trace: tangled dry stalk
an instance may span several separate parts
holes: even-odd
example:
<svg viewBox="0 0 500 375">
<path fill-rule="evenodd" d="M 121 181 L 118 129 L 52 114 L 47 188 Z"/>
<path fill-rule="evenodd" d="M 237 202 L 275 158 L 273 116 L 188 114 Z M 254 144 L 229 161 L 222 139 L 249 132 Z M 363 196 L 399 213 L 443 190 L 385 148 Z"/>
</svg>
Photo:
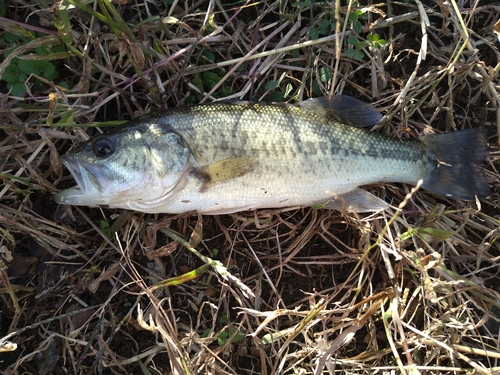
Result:
<svg viewBox="0 0 500 375">
<path fill-rule="evenodd" d="M 471 1 L 359 3 L 340 1 L 242 1 L 226 4 L 218 1 L 84 0 L 42 1 L 6 0 L 0 8 L 0 48 L 11 53 L 0 64 L 1 85 L 0 108 L 0 368 L 5 374 L 30 373 L 230 374 L 437 373 L 494 373 L 500 371 L 499 224 L 499 155 L 496 144 L 500 115 L 498 75 L 500 56 L 494 27 L 500 6 Z M 404 138 L 471 127 L 490 128 L 492 151 L 484 170 L 492 182 L 491 198 L 478 203 L 451 201 L 399 184 L 370 187 L 377 195 L 402 206 L 371 216 L 312 209 L 270 210 L 221 216 L 151 215 L 125 211 L 57 206 L 51 199 L 53 193 L 72 184 L 72 179 L 58 161 L 58 156 L 104 128 L 165 106 L 192 104 L 214 99 L 298 100 L 320 95 L 342 93 L 370 100 L 387 114 L 377 131 Z M 47 64 L 35 74 L 22 76 L 20 61 L 50 61 L 58 72 L 56 79 Z M 18 67 L 20 94 L 7 93 L 15 80 L 8 65 Z"/>
</svg>

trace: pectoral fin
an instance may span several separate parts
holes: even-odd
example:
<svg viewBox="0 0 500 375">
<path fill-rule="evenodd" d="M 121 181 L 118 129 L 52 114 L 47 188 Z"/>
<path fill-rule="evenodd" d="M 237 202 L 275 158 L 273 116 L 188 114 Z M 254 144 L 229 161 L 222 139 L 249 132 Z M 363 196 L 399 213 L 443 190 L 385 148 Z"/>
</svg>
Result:
<svg viewBox="0 0 500 375">
<path fill-rule="evenodd" d="M 360 188 L 356 188 L 350 192 L 334 196 L 332 200 L 328 201 L 324 206 L 326 208 L 342 211 L 342 210 L 358 212 L 374 212 L 383 210 L 388 207 L 388 204 L 383 200 Z"/>
<path fill-rule="evenodd" d="M 205 166 L 194 173 L 197 178 L 203 182 L 201 189 L 202 190 L 209 188 L 209 187 L 221 182 L 231 180 L 235 178 L 240 177 L 253 170 L 254 170 L 257 165 L 257 158 L 251 157 L 235 157 L 233 158 L 227 158 Z"/>
</svg>

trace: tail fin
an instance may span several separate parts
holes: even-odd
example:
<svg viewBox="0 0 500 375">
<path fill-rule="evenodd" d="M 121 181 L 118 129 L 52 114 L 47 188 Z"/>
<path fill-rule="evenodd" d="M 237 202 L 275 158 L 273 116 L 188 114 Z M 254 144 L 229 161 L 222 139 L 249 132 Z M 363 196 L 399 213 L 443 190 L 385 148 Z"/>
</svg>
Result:
<svg viewBox="0 0 500 375">
<path fill-rule="evenodd" d="M 420 140 L 427 146 L 429 154 L 429 162 L 433 167 L 421 187 L 426 190 L 459 200 L 475 200 L 476 196 L 480 199 L 486 198 L 490 192 L 490 184 L 480 169 L 488 154 L 487 131 L 479 129 L 468 129 L 459 131 L 421 137 Z"/>
</svg>

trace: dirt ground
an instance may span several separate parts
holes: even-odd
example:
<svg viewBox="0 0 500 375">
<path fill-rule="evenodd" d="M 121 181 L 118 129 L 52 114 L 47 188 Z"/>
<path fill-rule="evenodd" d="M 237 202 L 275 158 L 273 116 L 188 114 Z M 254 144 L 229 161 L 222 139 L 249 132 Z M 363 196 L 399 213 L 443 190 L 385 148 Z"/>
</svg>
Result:
<svg viewBox="0 0 500 375">
<path fill-rule="evenodd" d="M 500 371 L 500 286 L 499 130 L 500 5 L 485 1 L 410 1 L 377 3 L 340 1 L 217 1 L 85 0 L 43 1 L 7 0 L 0 4 L 0 287 L 0 373 L 5 374 L 335 374 L 388 373 L 419 374 L 492 374 Z M 57 158 L 92 136 L 128 120 L 156 110 L 220 99 L 292 102 L 330 94 L 346 94 L 374 104 L 385 117 L 371 130 L 404 140 L 428 134 L 471 128 L 487 128 L 490 151 L 482 170 L 491 184 L 491 195 L 482 201 L 456 201 L 402 184 L 373 185 L 364 188 L 393 205 L 388 210 L 370 215 L 306 207 L 282 210 L 270 209 L 215 216 L 148 214 L 117 209 L 64 206 L 54 203 L 53 194 L 76 183 Z"/>
</svg>

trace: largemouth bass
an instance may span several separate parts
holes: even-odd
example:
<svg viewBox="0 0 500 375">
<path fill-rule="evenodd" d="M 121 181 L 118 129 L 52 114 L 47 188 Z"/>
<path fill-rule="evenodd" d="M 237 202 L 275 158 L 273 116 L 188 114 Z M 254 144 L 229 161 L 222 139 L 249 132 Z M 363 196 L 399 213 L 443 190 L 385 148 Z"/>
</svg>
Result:
<svg viewBox="0 0 500 375">
<path fill-rule="evenodd" d="M 293 105 L 240 102 L 219 102 L 160 111 L 129 122 L 106 133 L 95 137 L 60 158 L 76 180 L 77 186 L 58 193 L 54 199 L 61 204 L 95 206 L 104 205 L 150 213 L 180 213 L 194 211 L 205 214 L 220 214 L 254 209 L 320 205 L 329 208 L 366 212 L 384 209 L 389 204 L 358 187 L 367 184 L 389 182 L 401 182 L 415 185 L 421 179 L 426 190 L 459 200 L 483 199 L 489 194 L 489 184 L 481 172 L 481 165 L 488 154 L 487 139 L 484 130 L 470 129 L 403 141 L 360 129 L 379 122 L 381 115 L 370 105 L 346 96 L 337 96 L 332 99 L 316 98 Z"/>
</svg>

